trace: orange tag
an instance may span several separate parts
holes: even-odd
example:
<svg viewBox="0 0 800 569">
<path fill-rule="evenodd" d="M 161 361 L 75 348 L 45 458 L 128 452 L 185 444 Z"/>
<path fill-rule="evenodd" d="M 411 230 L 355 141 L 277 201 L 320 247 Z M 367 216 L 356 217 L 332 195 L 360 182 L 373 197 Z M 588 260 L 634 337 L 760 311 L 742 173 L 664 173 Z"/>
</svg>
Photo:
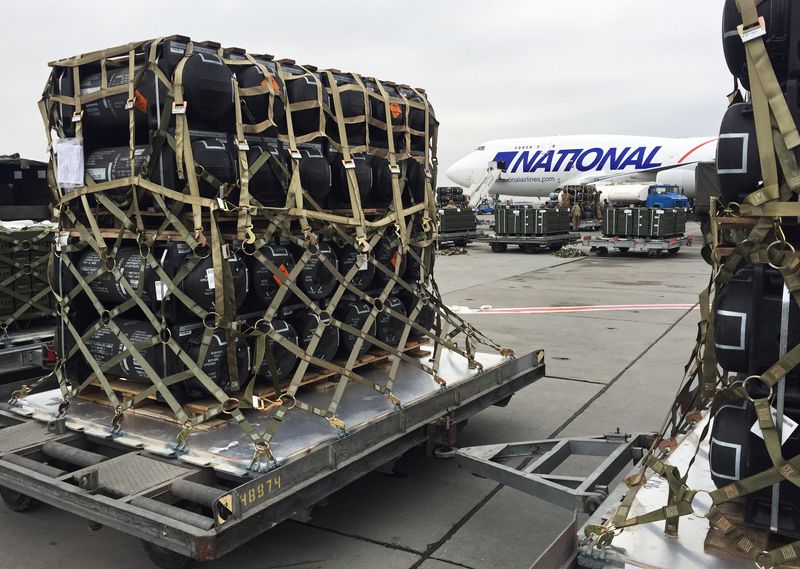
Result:
<svg viewBox="0 0 800 569">
<path fill-rule="evenodd" d="M 137 88 L 134 95 L 134 107 L 138 110 L 143 113 L 147 113 L 148 101 Z"/>
<path fill-rule="evenodd" d="M 396 103 L 390 103 L 389 108 L 391 115 L 394 119 L 398 119 L 402 114 L 402 111 L 400 106 Z"/>
<path fill-rule="evenodd" d="M 391 267 L 396 267 L 398 260 L 398 253 L 395 253 L 390 261 L 390 264 L 393 266 Z"/>
<path fill-rule="evenodd" d="M 284 264 L 281 264 L 278 268 L 278 269 L 284 276 L 288 278 L 289 276 L 289 272 Z M 274 280 L 276 281 L 279 286 L 282 286 L 283 284 L 281 280 L 277 275 L 273 275 Z"/>
<path fill-rule="evenodd" d="M 274 91 L 279 92 L 280 92 L 280 85 L 272 75 L 269 75 L 269 79 L 272 87 Z M 266 78 L 262 80 L 261 85 L 264 89 L 268 89 L 268 86 Z"/>
</svg>

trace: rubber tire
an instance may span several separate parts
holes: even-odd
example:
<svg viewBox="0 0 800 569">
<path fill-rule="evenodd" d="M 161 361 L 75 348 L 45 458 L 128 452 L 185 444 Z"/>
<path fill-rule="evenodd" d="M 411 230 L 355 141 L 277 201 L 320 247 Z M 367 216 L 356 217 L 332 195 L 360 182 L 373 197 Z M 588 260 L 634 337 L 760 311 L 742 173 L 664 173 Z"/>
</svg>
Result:
<svg viewBox="0 0 800 569">
<path fill-rule="evenodd" d="M 468 245 L 468 241 L 465 239 L 454 240 L 454 246 L 459 247 L 465 247 Z"/>
<path fill-rule="evenodd" d="M 598 247 L 596 251 L 596 255 L 599 257 L 604 257 L 608 256 L 609 252 L 609 251 L 607 247 Z"/>
<path fill-rule="evenodd" d="M 525 244 L 520 246 L 525 253 L 529 254 L 533 254 L 538 253 L 539 249 L 538 245 L 534 244 Z"/>
<path fill-rule="evenodd" d="M 548 247 L 551 252 L 556 252 L 562 249 L 564 245 L 560 244 L 556 245 L 551 245 Z"/>
<path fill-rule="evenodd" d="M 630 248 L 626 247 L 620 247 L 619 250 L 621 253 L 626 254 L 629 252 Z"/>
<path fill-rule="evenodd" d="M 676 247 L 674 248 L 668 249 L 668 253 L 671 255 L 675 255 L 680 251 L 680 247 Z"/>
<path fill-rule="evenodd" d="M 185 569 L 193 560 L 190 558 L 152 543 L 142 540 L 142 544 L 148 556 L 155 565 L 162 569 Z"/>
<path fill-rule="evenodd" d="M 0 496 L 8 507 L 13 511 L 19 513 L 24 513 L 32 511 L 38 508 L 40 504 L 39 501 L 31 497 L 17 492 L 5 487 L 0 486 Z"/>
<path fill-rule="evenodd" d="M 493 253 L 503 253 L 507 251 L 507 244 L 505 243 L 491 243 L 490 246 Z"/>
</svg>

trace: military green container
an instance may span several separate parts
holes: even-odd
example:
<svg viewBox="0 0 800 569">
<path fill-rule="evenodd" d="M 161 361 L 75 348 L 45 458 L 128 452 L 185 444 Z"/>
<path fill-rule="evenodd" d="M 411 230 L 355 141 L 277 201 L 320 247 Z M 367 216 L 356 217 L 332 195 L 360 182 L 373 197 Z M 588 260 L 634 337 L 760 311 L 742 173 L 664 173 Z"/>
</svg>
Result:
<svg viewBox="0 0 800 569">
<path fill-rule="evenodd" d="M 477 224 L 477 220 L 474 210 L 470 208 L 456 208 L 443 208 L 438 210 L 440 221 L 439 232 L 443 233 L 460 232 L 475 231 Z"/>
<path fill-rule="evenodd" d="M 686 232 L 687 213 L 687 209 L 680 209 L 677 211 L 676 220 L 675 235 L 682 235 Z"/>
<path fill-rule="evenodd" d="M 617 235 L 616 230 L 616 221 L 615 208 L 606 208 L 603 210 L 602 229 L 602 234 L 605 236 L 612 237 Z"/>
<path fill-rule="evenodd" d="M 525 227 L 525 217 L 526 215 L 524 206 L 498 206 L 495 211 L 495 232 L 499 235 L 524 235 Z"/>
<path fill-rule="evenodd" d="M 494 212 L 494 221 L 495 233 L 499 235 L 502 234 L 506 234 L 507 220 L 507 208 L 500 206 L 496 206 Z"/>
<path fill-rule="evenodd" d="M 565 208 L 557 209 L 546 209 L 530 208 L 526 213 L 526 218 L 528 222 L 526 226 L 526 235 L 551 235 L 564 233 L 568 233 L 570 229 L 570 219 L 569 210 Z"/>
<path fill-rule="evenodd" d="M 615 236 L 630 236 L 634 234 L 635 223 L 634 214 L 634 208 L 615 208 Z"/>
<path fill-rule="evenodd" d="M 633 231 L 632 236 L 645 237 L 650 237 L 654 210 L 651 208 L 633 208 Z"/>
<path fill-rule="evenodd" d="M 650 235 L 654 237 L 666 237 L 674 234 L 675 228 L 675 211 L 671 209 L 663 209 L 659 208 L 654 210 Z"/>
</svg>

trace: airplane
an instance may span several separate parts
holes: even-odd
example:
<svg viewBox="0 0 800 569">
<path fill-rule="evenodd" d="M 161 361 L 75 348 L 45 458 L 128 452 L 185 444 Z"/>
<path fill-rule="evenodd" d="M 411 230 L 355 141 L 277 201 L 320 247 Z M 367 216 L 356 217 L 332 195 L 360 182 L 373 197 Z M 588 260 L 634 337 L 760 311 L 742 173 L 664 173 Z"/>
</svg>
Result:
<svg viewBox="0 0 800 569">
<path fill-rule="evenodd" d="M 700 162 L 714 162 L 718 137 L 680 138 L 668 138 L 616 135 L 571 135 L 564 136 L 503 139 L 488 141 L 447 169 L 446 174 L 450 180 L 470 189 L 473 198 L 476 191 L 499 195 L 529 197 L 546 197 L 564 186 L 594 184 L 610 202 L 637 201 L 646 190 L 646 182 L 671 183 L 663 175 L 667 172 L 675 172 L 673 177 L 682 181 L 683 193 L 690 199 L 694 197 L 694 184 L 687 182 L 685 167 Z M 635 188 L 633 182 L 640 182 Z"/>
</svg>

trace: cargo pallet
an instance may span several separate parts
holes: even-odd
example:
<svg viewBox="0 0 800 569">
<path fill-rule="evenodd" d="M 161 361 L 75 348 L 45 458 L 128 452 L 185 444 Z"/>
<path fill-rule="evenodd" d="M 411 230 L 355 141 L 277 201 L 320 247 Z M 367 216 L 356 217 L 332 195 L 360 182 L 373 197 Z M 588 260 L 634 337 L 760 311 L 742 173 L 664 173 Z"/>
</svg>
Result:
<svg viewBox="0 0 800 569">
<path fill-rule="evenodd" d="M 493 234 L 480 237 L 476 241 L 489 244 L 493 253 L 502 253 L 507 251 L 509 245 L 518 245 L 525 253 L 534 253 L 545 250 L 556 251 L 567 245 L 574 243 L 580 240 L 580 235 L 577 233 L 561 233 L 563 234 L 541 235 L 499 235 Z"/>
<path fill-rule="evenodd" d="M 0 336 L 0 382 L 3 382 L 3 375 L 19 372 L 29 369 L 42 367 L 44 353 L 48 346 L 52 345 L 55 329 L 51 323 L 32 327 L 27 330 L 14 332 L 7 335 Z"/>
<path fill-rule="evenodd" d="M 404 363 L 394 392 L 404 404 L 396 407 L 361 383 L 345 391 L 339 417 L 347 425 L 346 430 L 335 429 L 322 418 L 289 411 L 271 447 L 275 463 L 256 457 L 243 432 L 231 420 L 216 429 L 190 432 L 185 441 L 175 438 L 180 426 L 131 412 L 117 430 L 111 427 L 114 409 L 88 401 L 73 398 L 64 414 L 58 408 L 63 400 L 58 390 L 34 394 L 0 406 L 0 485 L 3 498 L 14 511 L 22 512 L 35 506 L 37 500 L 142 539 L 147 554 L 160 567 L 179 568 L 193 560 L 208 560 L 220 557 L 286 519 L 303 514 L 328 495 L 418 445 L 447 446 L 454 444 L 456 425 L 491 405 L 505 405 L 513 394 L 544 376 L 544 353 L 537 350 L 516 358 L 482 354 L 475 356 L 484 369 L 470 369 L 467 360 L 446 349 L 439 373 L 448 381 L 440 385 L 416 367 Z M 365 373 L 376 381 L 386 372 L 378 368 Z M 317 393 L 315 404 L 324 404 L 330 393 Z"/>
<path fill-rule="evenodd" d="M 582 246 L 590 248 L 597 256 L 604 257 L 612 251 L 624 254 L 629 253 L 645 253 L 658 256 L 664 253 L 677 254 L 682 246 L 692 246 L 692 237 L 683 235 L 665 238 L 631 237 L 597 237 L 588 235 L 583 237 Z"/>
<path fill-rule="evenodd" d="M 463 247 L 473 241 L 479 241 L 484 233 L 479 230 L 473 230 L 471 231 L 461 231 L 438 233 L 436 240 L 437 248 L 440 248 L 444 245 L 460 247 Z"/>
</svg>

